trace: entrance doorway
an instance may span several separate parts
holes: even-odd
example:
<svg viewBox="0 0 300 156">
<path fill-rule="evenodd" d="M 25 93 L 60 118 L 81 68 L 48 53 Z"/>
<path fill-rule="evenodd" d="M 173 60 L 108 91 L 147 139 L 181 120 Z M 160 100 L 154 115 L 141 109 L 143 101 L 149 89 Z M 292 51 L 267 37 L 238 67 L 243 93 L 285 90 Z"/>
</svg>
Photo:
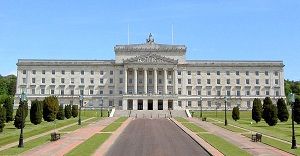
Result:
<svg viewBox="0 0 300 156">
<path fill-rule="evenodd" d="M 143 100 L 138 100 L 138 110 L 143 110 Z"/>
<path fill-rule="evenodd" d="M 127 103 L 127 110 L 133 110 L 133 100 L 128 100 Z"/>
<path fill-rule="evenodd" d="M 168 100 L 168 110 L 173 110 L 173 100 Z"/>
<path fill-rule="evenodd" d="M 163 100 L 158 100 L 158 110 L 163 110 Z"/>
<path fill-rule="evenodd" d="M 153 110 L 153 100 L 148 100 L 148 110 Z"/>
</svg>

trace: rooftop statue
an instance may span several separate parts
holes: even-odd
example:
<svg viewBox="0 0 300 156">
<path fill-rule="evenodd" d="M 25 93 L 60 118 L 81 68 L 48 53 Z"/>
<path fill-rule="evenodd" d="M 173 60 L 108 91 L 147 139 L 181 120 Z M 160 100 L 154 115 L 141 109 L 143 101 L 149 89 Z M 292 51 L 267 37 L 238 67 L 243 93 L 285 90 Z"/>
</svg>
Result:
<svg viewBox="0 0 300 156">
<path fill-rule="evenodd" d="M 146 39 L 146 43 L 150 44 L 154 43 L 154 39 L 151 33 L 150 32 L 148 39 Z"/>
</svg>

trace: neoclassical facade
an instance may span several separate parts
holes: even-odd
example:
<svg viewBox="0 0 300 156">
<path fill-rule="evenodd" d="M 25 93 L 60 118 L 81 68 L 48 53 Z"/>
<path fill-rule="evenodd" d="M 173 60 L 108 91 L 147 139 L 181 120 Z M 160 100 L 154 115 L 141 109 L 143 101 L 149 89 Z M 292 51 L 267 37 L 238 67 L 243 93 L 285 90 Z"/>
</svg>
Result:
<svg viewBox="0 0 300 156">
<path fill-rule="evenodd" d="M 18 97 L 23 91 L 27 93 L 29 101 L 36 99 L 42 99 L 47 96 L 54 95 L 58 97 L 61 104 L 79 104 L 79 95 L 84 95 L 84 107 L 105 107 L 112 106 L 117 109 L 128 110 L 164 110 L 171 109 L 182 110 L 188 108 L 196 109 L 201 107 L 204 109 L 224 109 L 224 97 L 228 96 L 228 109 L 238 105 L 241 109 L 251 109 L 253 98 L 263 98 L 267 96 L 271 97 L 274 101 L 279 98 L 284 97 L 284 76 L 283 69 L 284 65 L 282 61 L 246 61 L 200 60 L 185 60 L 187 48 L 185 45 L 176 45 L 156 44 L 151 34 L 144 44 L 117 45 L 114 47 L 115 55 L 115 60 L 55 60 L 19 59 L 17 65 L 17 81 L 16 106 L 19 101 Z"/>
</svg>

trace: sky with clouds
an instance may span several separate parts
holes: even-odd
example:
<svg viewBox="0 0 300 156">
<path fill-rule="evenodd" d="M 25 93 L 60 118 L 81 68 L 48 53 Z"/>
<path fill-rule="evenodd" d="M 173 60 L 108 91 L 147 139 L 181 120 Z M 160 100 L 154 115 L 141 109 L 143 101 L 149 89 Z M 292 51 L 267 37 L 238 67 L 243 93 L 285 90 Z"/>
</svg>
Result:
<svg viewBox="0 0 300 156">
<path fill-rule="evenodd" d="M 0 75 L 15 73 L 17 60 L 22 58 L 35 59 L 114 59 L 113 47 L 117 44 L 128 44 L 128 25 L 129 27 L 129 43 L 144 43 L 149 33 L 152 33 L 157 43 L 172 44 L 172 24 L 174 32 L 174 44 L 185 44 L 187 48 L 187 59 L 213 60 L 283 60 L 285 65 L 285 79 L 300 80 L 300 74 L 299 70 L 300 64 L 300 1 L 296 0 L 213 0 L 165 0 L 137 1 L 131 0 L 125 1 L 105 0 L 101 1 L 95 0 L 76 1 L 62 0 L 24 0 L 6 1 L 2 0 L 0 4 Z"/>
</svg>

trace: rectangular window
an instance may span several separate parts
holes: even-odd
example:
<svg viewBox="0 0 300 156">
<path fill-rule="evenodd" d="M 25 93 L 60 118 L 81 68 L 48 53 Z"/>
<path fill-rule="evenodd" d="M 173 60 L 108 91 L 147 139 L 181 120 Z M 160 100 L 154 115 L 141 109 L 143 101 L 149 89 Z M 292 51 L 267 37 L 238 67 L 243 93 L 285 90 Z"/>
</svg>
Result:
<svg viewBox="0 0 300 156">
<path fill-rule="evenodd" d="M 188 107 L 191 107 L 192 105 L 192 101 L 188 101 Z"/>
<path fill-rule="evenodd" d="M 55 70 L 52 70 L 52 75 L 55 75 Z"/>
<path fill-rule="evenodd" d="M 42 82 L 44 85 L 45 81 L 45 78 L 42 78 Z"/>
<path fill-rule="evenodd" d="M 74 84 L 74 78 L 71 78 L 71 84 Z"/>
<path fill-rule="evenodd" d="M 182 94 L 181 90 L 178 90 L 178 94 L 181 95 Z"/>
<path fill-rule="evenodd" d="M 211 91 L 209 89 L 207 92 L 208 97 L 209 96 L 211 95 Z"/>
<path fill-rule="evenodd" d="M 201 90 L 198 90 L 197 93 L 197 95 L 201 95 Z"/>
<path fill-rule="evenodd" d="M 275 79 L 275 84 L 278 85 L 279 83 L 279 79 Z"/>
<path fill-rule="evenodd" d="M 31 94 L 35 94 L 35 88 L 32 88 L 31 90 Z"/>
<path fill-rule="evenodd" d="M 158 80 L 159 84 L 162 84 L 162 79 L 160 79 Z"/>
<path fill-rule="evenodd" d="M 132 79 L 129 79 L 129 84 L 132 84 Z"/>
<path fill-rule="evenodd" d="M 207 79 L 207 84 L 211 84 L 211 80 L 209 79 Z"/>
<path fill-rule="evenodd" d="M 149 79 L 148 82 L 150 84 L 152 84 L 152 79 Z"/>
<path fill-rule="evenodd" d="M 71 95 L 74 95 L 74 89 L 71 89 L 70 92 Z"/>
<path fill-rule="evenodd" d="M 61 78 L 61 83 L 65 83 L 65 79 L 63 78 Z"/>
<path fill-rule="evenodd" d="M 45 94 L 45 89 L 43 88 L 41 88 L 41 94 Z"/>
<path fill-rule="evenodd" d="M 266 90 L 266 95 L 269 95 L 269 90 Z"/>
<path fill-rule="evenodd" d="M 230 90 L 227 90 L 226 92 L 227 94 L 225 95 L 230 96 L 231 94 Z"/>
<path fill-rule="evenodd" d="M 191 84 L 191 79 L 188 79 L 188 84 Z"/>
<path fill-rule="evenodd" d="M 122 105 L 122 100 L 119 100 L 119 107 L 123 106 Z"/>
<path fill-rule="evenodd" d="M 217 96 L 221 96 L 221 91 L 219 90 L 217 90 Z"/>
<path fill-rule="evenodd" d="M 260 91 L 256 91 L 256 94 L 257 96 L 260 95 Z"/>
<path fill-rule="evenodd" d="M 277 76 L 279 75 L 277 70 L 276 72 L 275 70 L 274 75 Z"/>
<path fill-rule="evenodd" d="M 122 95 L 123 93 L 123 91 L 121 90 L 119 90 L 119 94 Z"/>
<path fill-rule="evenodd" d="M 191 75 L 191 71 L 188 71 L 188 75 Z"/>
<path fill-rule="evenodd" d="M 113 75 L 113 71 L 111 69 L 110 74 L 111 75 Z"/>
<path fill-rule="evenodd" d="M 90 83 L 93 84 L 94 84 L 94 79 L 92 78 L 90 78 Z"/>
<path fill-rule="evenodd" d="M 246 71 L 246 75 L 249 76 L 249 71 Z"/>
<path fill-rule="evenodd" d="M 250 80 L 248 79 L 246 79 L 246 84 L 250 85 L 248 84 L 250 84 Z"/>
<path fill-rule="evenodd" d="M 55 94 L 55 90 L 53 89 L 51 89 L 50 92 L 50 94 L 54 95 Z"/>
<path fill-rule="evenodd" d="M 255 71 L 255 75 L 258 76 L 259 76 L 259 71 Z"/>
<path fill-rule="evenodd" d="M 109 90 L 109 94 L 112 95 L 113 94 L 113 90 Z"/>
<path fill-rule="evenodd" d="M 230 79 L 225 80 L 227 81 L 227 84 L 230 84 Z"/>
<path fill-rule="evenodd" d="M 110 84 L 114 83 L 113 82 L 113 78 L 110 78 Z"/>
<path fill-rule="evenodd" d="M 197 75 L 201 75 L 201 72 L 199 71 L 197 71 Z"/>
<path fill-rule="evenodd" d="M 235 95 L 240 96 L 240 90 L 237 90 L 237 94 Z"/>
<path fill-rule="evenodd" d="M 217 71 L 217 75 L 220 75 L 220 71 Z"/>
<path fill-rule="evenodd" d="M 197 84 L 201 84 L 201 79 L 197 79 Z"/>
<path fill-rule="evenodd" d="M 207 101 L 208 108 L 209 107 L 211 107 L 211 101 Z"/>
<path fill-rule="evenodd" d="M 181 107 L 182 107 L 182 101 L 178 101 L 178 106 Z"/>
<path fill-rule="evenodd" d="M 94 94 L 94 90 L 92 89 L 90 89 L 90 93 L 88 94 L 93 95 Z"/>
<path fill-rule="evenodd" d="M 24 78 L 22 79 L 23 83 L 26 83 L 26 78 Z"/>
<path fill-rule="evenodd" d="M 230 75 L 230 71 L 226 71 L 226 75 Z"/>
<path fill-rule="evenodd" d="M 207 75 L 210 75 L 210 71 L 207 71 Z"/>
<path fill-rule="evenodd" d="M 248 89 L 246 92 L 246 95 L 250 95 L 250 91 Z"/>
<path fill-rule="evenodd" d="M 276 96 L 279 96 L 279 91 L 274 92 L 276 93 Z"/>
<path fill-rule="evenodd" d="M 47 72 L 44 70 L 42 70 L 42 74 L 45 74 Z"/>
<path fill-rule="evenodd" d="M 36 70 L 32 70 L 32 74 L 36 75 L 34 74 L 36 74 Z"/>
<path fill-rule="evenodd" d="M 119 78 L 119 83 L 123 83 L 123 78 Z"/>
<path fill-rule="evenodd" d="M 103 78 L 100 78 L 100 84 L 103 84 Z"/>
<path fill-rule="evenodd" d="M 74 75 L 74 70 L 71 70 L 71 75 Z"/>
<path fill-rule="evenodd" d="M 99 93 L 101 95 L 103 95 L 103 90 L 100 90 Z"/>
<path fill-rule="evenodd" d="M 60 95 L 64 95 L 64 89 L 61 89 Z"/>
<path fill-rule="evenodd" d="M 84 70 L 81 70 L 81 75 L 84 75 Z"/>
<path fill-rule="evenodd" d="M 101 75 L 105 74 L 104 73 L 101 69 L 100 74 Z"/>
<path fill-rule="evenodd" d="M 191 92 L 192 94 L 191 90 L 188 90 L 188 95 L 192 95 Z"/>
<path fill-rule="evenodd" d="M 22 73 L 25 74 L 26 74 L 26 70 L 23 70 Z"/>
<path fill-rule="evenodd" d="M 32 83 L 35 83 L 35 78 L 32 78 Z"/>
<path fill-rule="evenodd" d="M 51 83 L 55 84 L 53 83 L 55 83 L 55 78 L 51 78 Z"/>
<path fill-rule="evenodd" d="M 65 75 L 65 70 L 62 70 L 61 73 L 63 75 Z"/>
<path fill-rule="evenodd" d="M 181 79 L 178 79 L 178 84 L 181 84 Z"/>
<path fill-rule="evenodd" d="M 217 79 L 217 84 L 220 85 L 220 79 Z"/>
<path fill-rule="evenodd" d="M 269 84 L 269 79 L 265 79 L 265 84 Z"/>
<path fill-rule="evenodd" d="M 83 83 L 84 85 L 84 78 L 81 78 L 80 80 L 82 85 Z"/>
<path fill-rule="evenodd" d="M 94 75 L 94 71 L 92 69 L 90 73 L 92 74 L 90 75 Z"/>
<path fill-rule="evenodd" d="M 177 74 L 180 75 L 181 75 L 181 71 L 177 71 Z"/>
<path fill-rule="evenodd" d="M 80 89 L 80 95 L 84 95 L 84 90 L 82 89 Z"/>
<path fill-rule="evenodd" d="M 265 71 L 265 75 L 268 76 L 269 74 L 269 72 L 267 71 Z"/>
<path fill-rule="evenodd" d="M 240 75 L 239 71 L 236 71 L 236 75 Z"/>
<path fill-rule="evenodd" d="M 240 84 L 240 79 L 236 79 L 236 84 Z"/>
<path fill-rule="evenodd" d="M 259 79 L 256 79 L 256 83 L 258 86 L 259 82 Z"/>
</svg>

